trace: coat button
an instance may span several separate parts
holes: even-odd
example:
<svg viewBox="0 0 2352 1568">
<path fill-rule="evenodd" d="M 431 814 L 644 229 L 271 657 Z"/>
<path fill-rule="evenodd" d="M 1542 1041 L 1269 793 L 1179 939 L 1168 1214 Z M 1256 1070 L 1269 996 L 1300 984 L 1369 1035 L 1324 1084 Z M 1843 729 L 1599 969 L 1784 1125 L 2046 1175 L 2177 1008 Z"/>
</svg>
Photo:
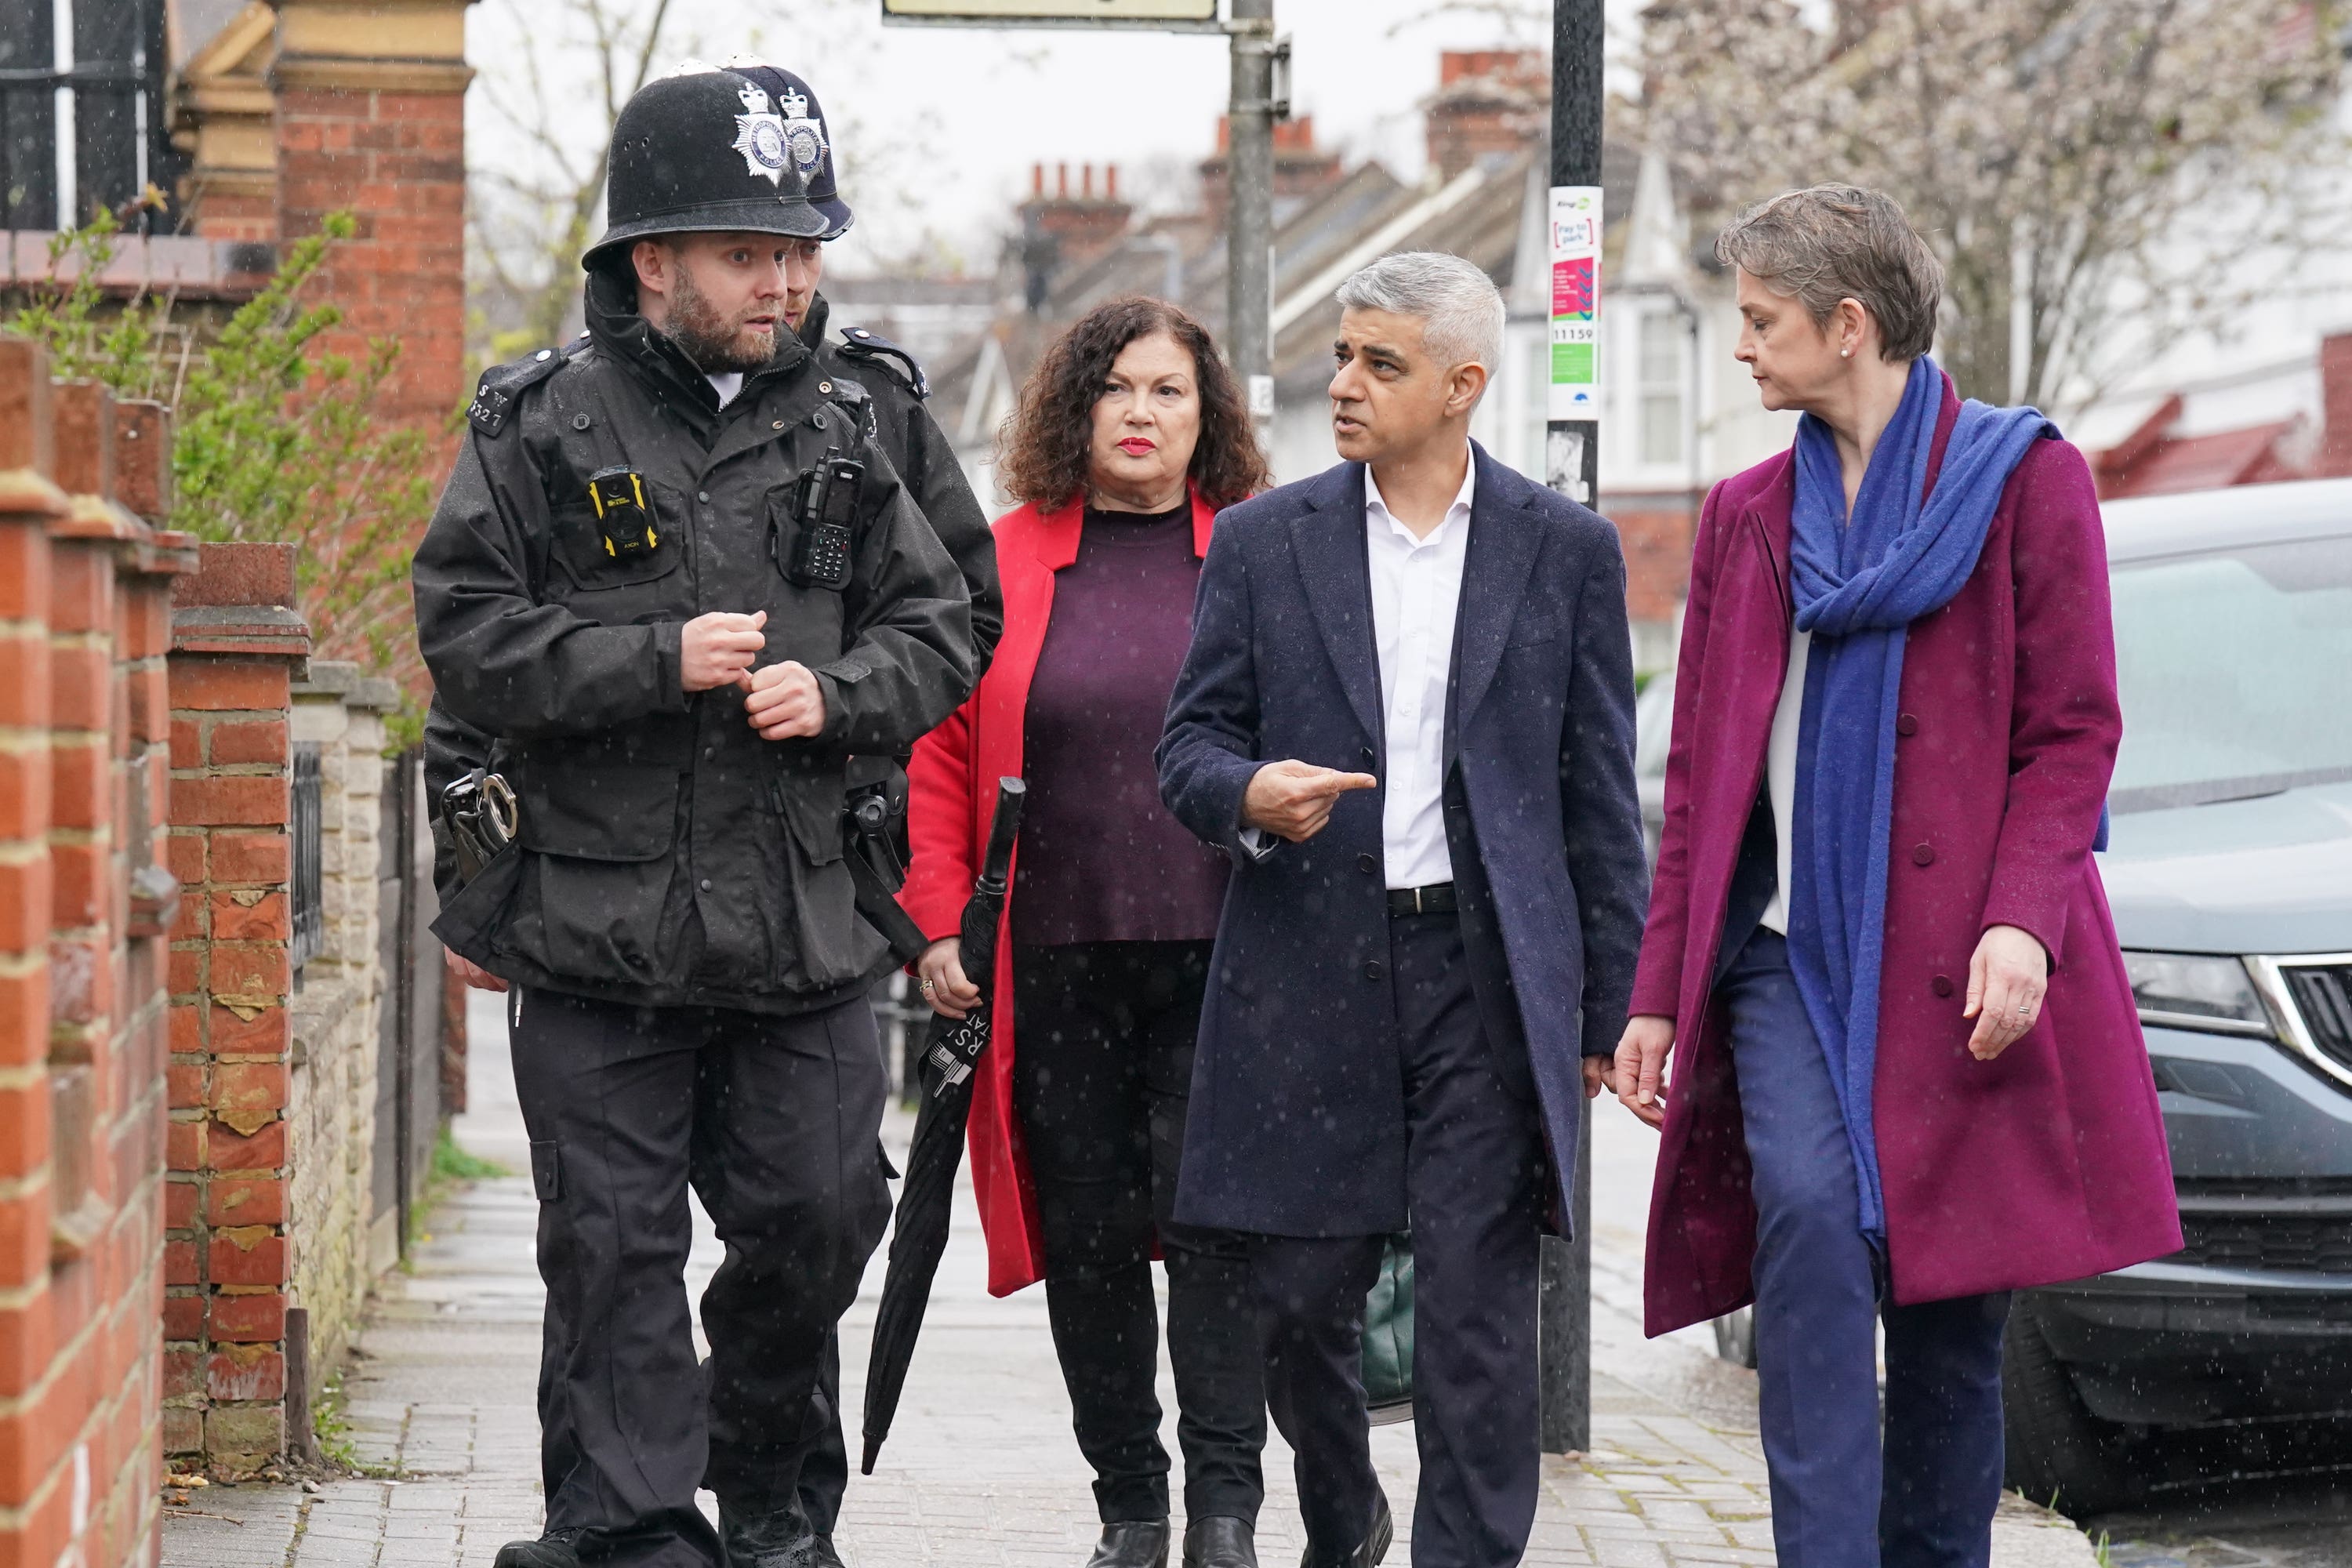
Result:
<svg viewBox="0 0 2352 1568">
<path fill-rule="evenodd" d="M 1900 713 L 1897 719 L 1895 727 L 1898 734 L 1905 737 L 1914 736 L 1919 730 L 1919 721 L 1916 715 L 1908 713 Z"/>
<path fill-rule="evenodd" d="M 1367 770 L 1372 769 L 1376 763 L 1375 752 L 1370 748 L 1367 747 L 1361 750 L 1360 755 L 1362 763 Z"/>
<path fill-rule="evenodd" d="M 699 887 L 702 891 L 709 892 L 712 888 L 712 881 L 707 878 L 700 880 Z"/>
<path fill-rule="evenodd" d="M 706 490 L 698 492 L 698 501 L 707 504 L 710 500 L 709 493 Z"/>
<path fill-rule="evenodd" d="M 1929 844 L 1922 843 L 1914 847 L 1911 856 L 1915 865 L 1924 868 L 1932 864 L 1936 858 L 1933 847 Z"/>
<path fill-rule="evenodd" d="M 1374 856 L 1367 853 L 1360 855 L 1358 864 L 1360 873 L 1370 876 L 1377 873 L 1381 865 Z"/>
<path fill-rule="evenodd" d="M 1931 989 L 1937 997 L 1948 997 L 1954 994 L 1955 988 L 1954 983 L 1948 975 L 1936 974 L 1931 981 Z"/>
<path fill-rule="evenodd" d="M 576 414 L 572 421 L 572 426 L 577 431 L 587 431 L 591 426 L 592 421 L 590 416 L 584 413 Z"/>
<path fill-rule="evenodd" d="M 1384 973 L 1384 967 L 1380 961 L 1368 961 L 1364 966 L 1365 978 L 1369 981 L 1376 982 L 1381 980 Z"/>
</svg>

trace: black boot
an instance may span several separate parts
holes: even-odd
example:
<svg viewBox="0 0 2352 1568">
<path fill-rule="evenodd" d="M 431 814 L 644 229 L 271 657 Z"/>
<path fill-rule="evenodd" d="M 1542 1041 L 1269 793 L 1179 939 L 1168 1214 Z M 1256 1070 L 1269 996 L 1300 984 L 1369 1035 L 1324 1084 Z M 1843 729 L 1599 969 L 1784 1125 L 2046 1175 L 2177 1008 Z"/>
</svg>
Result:
<svg viewBox="0 0 2352 1568">
<path fill-rule="evenodd" d="M 810 1560 L 810 1568 L 845 1568 L 845 1564 L 838 1554 L 830 1533 L 813 1535 L 813 1551 Z"/>
<path fill-rule="evenodd" d="M 759 1517 L 736 1513 L 722 1502 L 719 1507 L 721 1541 L 730 1568 L 815 1568 L 817 1538 L 810 1523 L 797 1508 L 785 1508 Z"/>
<path fill-rule="evenodd" d="M 1232 1516 L 1210 1516 L 1188 1521 L 1182 1551 L 1182 1568 L 1259 1568 L 1254 1542 L 1254 1527 L 1247 1521 Z"/>
<path fill-rule="evenodd" d="M 1353 1551 L 1339 1557 L 1320 1556 L 1313 1543 L 1308 1544 L 1301 1568 L 1377 1568 L 1383 1561 L 1393 1540 L 1393 1520 L 1386 1500 L 1383 1496 L 1378 1499 L 1371 1530 L 1366 1539 Z"/>
<path fill-rule="evenodd" d="M 1167 1519 L 1155 1521 L 1110 1522 L 1104 1525 L 1098 1543 L 1085 1568 L 1166 1568 L 1171 1531 Z"/>
<path fill-rule="evenodd" d="M 582 1527 L 569 1527 L 548 1531 L 537 1540 L 509 1542 L 500 1548 L 495 1558 L 494 1568 L 580 1568 L 579 1542 L 586 1532 Z"/>
</svg>

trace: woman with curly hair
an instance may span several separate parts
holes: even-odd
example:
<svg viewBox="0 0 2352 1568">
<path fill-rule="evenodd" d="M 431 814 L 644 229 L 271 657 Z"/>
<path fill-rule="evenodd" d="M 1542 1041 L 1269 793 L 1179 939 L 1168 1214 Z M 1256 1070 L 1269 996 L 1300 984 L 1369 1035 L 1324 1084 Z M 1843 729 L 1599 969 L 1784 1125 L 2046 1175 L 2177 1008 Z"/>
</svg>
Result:
<svg viewBox="0 0 2352 1568">
<path fill-rule="evenodd" d="M 1253 1568 L 1265 1408 L 1245 1256 L 1233 1238 L 1171 1219 L 1196 1030 L 1228 866 L 1161 806 L 1154 757 L 1170 694 L 1190 640 L 1195 588 L 1215 512 L 1267 487 L 1269 475 L 1235 384 L 1202 325 L 1171 303 L 1131 297 L 1098 306 L 1046 352 L 1002 438 L 1000 482 L 1024 503 L 994 524 L 1006 625 L 993 664 L 971 700 L 918 746 L 910 767 L 912 863 L 901 902 L 935 942 L 919 964 L 922 992 L 940 1015 L 957 1019 L 980 1000 L 954 935 L 980 860 L 999 776 L 1023 775 L 1030 792 L 992 982 L 995 1031 L 975 1089 L 969 1137 L 995 1295 L 1045 1279 L 1051 1328 L 1105 1528 L 1088 1568 L 1162 1568 L 1171 1548 L 1169 1458 L 1159 1438 L 1156 1306 L 1149 1266 L 1156 1247 L 1168 1268 L 1170 1347 L 1185 1468 L 1184 1568 Z"/>
</svg>

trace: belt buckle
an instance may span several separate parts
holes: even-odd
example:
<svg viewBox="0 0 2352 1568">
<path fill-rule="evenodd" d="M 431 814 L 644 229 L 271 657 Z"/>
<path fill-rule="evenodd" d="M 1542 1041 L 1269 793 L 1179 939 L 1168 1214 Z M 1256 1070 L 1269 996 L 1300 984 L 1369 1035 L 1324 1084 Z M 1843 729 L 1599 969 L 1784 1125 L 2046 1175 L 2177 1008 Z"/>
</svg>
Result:
<svg viewBox="0 0 2352 1568">
<path fill-rule="evenodd" d="M 1423 907 L 1425 889 L 1422 887 L 1417 887 L 1412 889 L 1413 903 L 1413 913 L 1417 916 L 1427 912 Z"/>
</svg>

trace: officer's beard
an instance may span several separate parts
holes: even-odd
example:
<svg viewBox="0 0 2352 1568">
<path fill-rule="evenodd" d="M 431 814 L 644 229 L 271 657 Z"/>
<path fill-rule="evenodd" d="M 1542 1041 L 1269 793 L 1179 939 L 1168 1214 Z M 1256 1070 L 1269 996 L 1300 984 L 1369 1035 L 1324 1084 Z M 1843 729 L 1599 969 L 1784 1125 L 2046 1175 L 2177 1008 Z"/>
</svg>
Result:
<svg viewBox="0 0 2352 1568">
<path fill-rule="evenodd" d="M 706 375 L 752 371 L 764 367 L 774 355 L 782 317 L 773 308 L 749 303 L 732 319 L 725 317 L 697 285 L 690 271 L 679 265 L 662 330 Z M 746 328 L 744 319 L 766 310 L 772 317 L 766 331 L 754 331 Z"/>
</svg>

